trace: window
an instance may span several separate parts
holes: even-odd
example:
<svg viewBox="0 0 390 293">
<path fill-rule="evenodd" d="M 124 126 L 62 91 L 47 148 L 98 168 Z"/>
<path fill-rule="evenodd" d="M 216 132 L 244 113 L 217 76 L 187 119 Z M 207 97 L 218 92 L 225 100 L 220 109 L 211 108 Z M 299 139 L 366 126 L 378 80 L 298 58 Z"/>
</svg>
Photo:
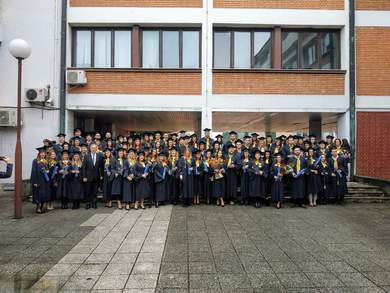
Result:
<svg viewBox="0 0 390 293">
<path fill-rule="evenodd" d="M 282 69 L 339 69 L 340 65 L 339 56 L 340 56 L 339 33 L 335 31 L 318 31 L 309 30 L 305 31 L 286 31 L 282 32 Z"/>
<path fill-rule="evenodd" d="M 91 67 L 91 32 L 89 31 L 77 31 L 76 36 L 76 45 L 77 43 L 76 52 L 76 59 L 75 66 L 78 67 Z"/>
<path fill-rule="evenodd" d="M 131 52 L 131 32 L 129 31 L 115 31 L 115 36 L 114 41 L 115 39 L 114 67 L 119 68 L 130 68 L 131 66 L 131 56 L 132 56 L 130 52 Z"/>
<path fill-rule="evenodd" d="M 145 28 L 142 32 L 142 68 L 200 68 L 200 31 L 196 29 L 155 29 L 151 30 Z"/>
<path fill-rule="evenodd" d="M 101 28 L 85 29 L 74 29 L 73 46 L 73 66 L 83 68 L 89 68 L 93 67 L 98 68 L 131 68 L 131 29 L 99 29 Z"/>
<path fill-rule="evenodd" d="M 214 31 L 214 68 L 218 69 L 235 68 L 239 69 L 260 68 L 271 68 L 272 61 L 271 57 L 272 47 L 272 37 L 271 32 L 267 31 L 249 30 L 217 30 Z"/>
</svg>

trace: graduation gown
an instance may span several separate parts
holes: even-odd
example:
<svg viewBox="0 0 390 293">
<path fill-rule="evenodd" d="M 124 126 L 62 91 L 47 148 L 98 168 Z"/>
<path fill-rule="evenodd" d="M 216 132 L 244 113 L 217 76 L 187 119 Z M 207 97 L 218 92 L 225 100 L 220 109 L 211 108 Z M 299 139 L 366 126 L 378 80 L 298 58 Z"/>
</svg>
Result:
<svg viewBox="0 0 390 293">
<path fill-rule="evenodd" d="M 199 196 L 203 196 L 204 194 L 204 183 L 205 177 L 204 175 L 207 171 L 208 173 L 208 168 L 205 164 L 203 160 L 201 160 L 197 163 L 195 160 L 194 175 L 194 195 Z"/>
<path fill-rule="evenodd" d="M 137 200 L 136 193 L 136 176 L 137 178 L 136 171 L 137 163 L 135 162 L 131 166 L 127 159 L 124 163 L 123 178 L 123 194 L 122 198 L 124 202 L 129 203 L 133 203 Z M 129 175 L 133 177 L 132 181 L 128 179 Z"/>
<path fill-rule="evenodd" d="M 50 200 L 50 179 L 48 176 L 49 171 L 45 164 L 39 163 L 37 159 L 34 159 L 32 163 L 31 176 L 31 180 L 33 195 L 33 203 L 39 204 L 46 202 Z"/>
<path fill-rule="evenodd" d="M 316 163 L 316 160 L 310 159 L 308 159 L 308 171 L 306 181 L 307 186 L 307 190 L 306 190 L 308 195 L 310 194 L 314 195 L 319 193 L 321 188 L 320 176 L 318 170 Z M 312 170 L 318 172 L 318 174 L 315 174 Z"/>
<path fill-rule="evenodd" d="M 107 201 L 111 200 L 112 181 L 114 175 L 111 168 L 112 168 L 111 162 L 112 164 L 112 159 L 109 160 L 109 162 L 106 162 L 106 159 L 104 159 L 104 163 L 103 180 L 103 187 L 102 185 L 103 193 L 103 197 L 105 201 Z"/>
<path fill-rule="evenodd" d="M 204 183 L 203 187 L 204 189 L 203 194 L 206 199 L 210 199 L 213 195 L 212 194 L 212 183 L 211 179 L 213 175 L 213 172 L 209 162 L 208 161 L 204 161 L 204 164 L 206 168 L 204 172 L 203 179 L 204 177 Z"/>
<path fill-rule="evenodd" d="M 176 201 L 179 195 L 180 186 L 178 176 L 177 168 L 178 164 L 178 160 L 174 160 L 170 159 L 168 163 L 169 170 L 168 177 L 168 193 L 171 201 Z M 176 168 L 176 170 L 172 169 Z"/>
<path fill-rule="evenodd" d="M 344 157 L 340 156 L 338 156 L 336 162 L 337 160 L 337 167 L 332 157 L 329 158 L 328 163 L 331 173 L 335 174 L 335 176 L 331 176 L 331 194 L 337 198 L 337 199 L 342 200 L 344 199 L 344 195 L 348 193 L 347 187 L 347 183 L 348 169 L 346 161 Z"/>
<path fill-rule="evenodd" d="M 84 197 L 84 185 L 82 180 L 81 171 L 81 165 L 80 167 L 73 165 L 70 167 L 69 180 L 69 189 L 68 198 L 71 200 L 82 200 Z M 72 173 L 72 171 L 78 171 L 81 173 Z"/>
<path fill-rule="evenodd" d="M 238 180 L 239 162 L 236 156 L 233 155 L 229 161 L 229 154 L 228 156 L 225 160 L 226 180 L 226 192 L 225 194 L 227 198 L 232 199 L 236 198 L 237 194 Z M 229 166 L 234 165 L 233 168 Z"/>
<path fill-rule="evenodd" d="M 273 177 L 270 172 L 273 164 L 272 159 L 267 159 L 269 160 L 264 160 L 264 166 L 265 164 L 264 171 L 265 172 L 267 172 L 267 174 L 264 174 L 265 189 L 265 193 L 266 197 L 271 196 L 271 189 L 273 181 Z"/>
<path fill-rule="evenodd" d="M 63 164 L 63 162 L 59 162 L 58 165 L 57 177 L 56 183 L 57 181 L 57 199 L 66 200 L 69 196 L 70 190 L 70 183 L 69 185 L 70 177 L 70 170 L 71 168 L 69 160 L 67 164 Z"/>
<path fill-rule="evenodd" d="M 253 159 L 248 169 L 249 175 L 249 196 L 253 198 L 265 198 L 265 182 L 264 180 L 268 170 L 264 170 L 265 166 L 262 162 L 258 166 Z"/>
<path fill-rule="evenodd" d="M 169 174 L 168 166 L 161 163 L 157 163 L 154 168 L 154 172 L 155 192 L 155 201 L 157 202 L 168 201 L 169 199 L 168 178 L 168 172 Z"/>
<path fill-rule="evenodd" d="M 58 163 L 54 163 L 56 164 L 52 164 L 49 169 L 49 175 L 48 173 L 50 180 L 50 201 L 55 201 L 57 197 L 57 182 L 56 182 L 58 167 Z"/>
<path fill-rule="evenodd" d="M 150 175 L 149 173 L 150 165 L 146 164 L 144 165 L 139 162 L 135 165 L 135 173 L 136 179 L 135 183 L 136 199 L 137 201 L 141 199 L 146 199 L 151 197 L 151 190 L 150 183 L 148 178 Z M 144 174 L 149 174 L 146 178 L 141 177 Z"/>
<path fill-rule="evenodd" d="M 298 177 L 292 176 L 291 179 L 292 198 L 295 199 L 300 199 L 298 200 L 304 199 L 305 195 L 305 174 L 303 174 Z M 297 162 L 298 162 L 297 159 L 295 156 L 291 157 L 289 161 L 289 165 L 292 169 L 295 175 L 299 174 L 298 169 L 300 170 L 299 171 L 304 169 L 307 168 L 307 162 L 305 158 L 304 157 L 300 157 L 299 168 Z"/>
<path fill-rule="evenodd" d="M 284 185 L 283 178 L 285 171 L 285 167 L 282 163 L 281 165 L 276 164 L 272 164 L 272 166 L 270 172 L 270 176 L 272 181 L 271 192 L 271 197 L 273 202 L 282 202 L 284 197 Z"/>
<path fill-rule="evenodd" d="M 320 180 L 320 190 L 319 195 L 321 199 L 325 200 L 329 198 L 331 190 L 331 171 L 327 162 L 325 163 L 320 162 L 318 165 L 318 168 Z"/>
<path fill-rule="evenodd" d="M 124 172 L 124 167 L 125 161 L 122 159 L 115 159 L 114 161 L 113 159 L 111 166 L 111 170 L 113 174 L 112 186 L 111 193 L 112 199 L 117 199 L 122 200 L 124 176 L 123 178 Z"/>
<path fill-rule="evenodd" d="M 213 167 L 213 173 L 212 190 L 213 196 L 214 198 L 225 197 L 225 187 L 226 189 L 225 182 L 226 177 L 225 172 L 225 166 L 223 161 Z"/>
<path fill-rule="evenodd" d="M 181 194 L 184 199 L 192 199 L 194 195 L 194 171 L 195 163 L 193 159 L 189 162 L 182 157 L 179 161 L 178 166 L 178 172 L 179 176 L 182 176 L 181 185 Z"/>
<path fill-rule="evenodd" d="M 240 171 L 241 176 L 240 181 L 241 181 L 240 190 L 242 200 L 250 198 L 249 197 L 249 174 L 250 176 L 249 169 L 251 161 L 242 159 L 240 162 L 241 172 Z"/>
</svg>

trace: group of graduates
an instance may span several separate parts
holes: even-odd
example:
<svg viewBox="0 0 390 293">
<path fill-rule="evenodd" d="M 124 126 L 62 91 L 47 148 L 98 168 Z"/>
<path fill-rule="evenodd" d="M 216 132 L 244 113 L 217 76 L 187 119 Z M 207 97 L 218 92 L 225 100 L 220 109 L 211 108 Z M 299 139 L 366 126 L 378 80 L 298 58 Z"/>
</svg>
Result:
<svg viewBox="0 0 390 293">
<path fill-rule="evenodd" d="M 204 129 L 204 136 L 199 139 L 196 134 L 188 135 L 184 130 L 177 133 L 146 133 L 142 135 L 124 136 L 120 135 L 113 139 L 111 132 L 106 132 L 103 139 L 99 132 L 87 133 L 84 138 L 80 129 L 76 128 L 73 136 L 67 143 L 65 134 L 60 133 L 56 142 L 45 138 L 42 147 L 37 148 L 38 154 L 32 165 L 31 178 L 33 197 L 37 213 L 43 213 L 54 208 L 54 200 L 61 200 L 61 209 L 67 209 L 70 202 L 72 210 L 80 208 L 80 203 L 84 200 L 86 209 L 97 208 L 97 192 L 102 190 L 105 207 L 112 207 L 114 201 L 119 209 L 145 209 L 145 200 L 157 207 L 161 204 L 168 203 L 176 204 L 181 200 L 184 206 L 199 205 L 202 198 L 207 204 L 214 202 L 223 208 L 226 203 L 254 204 L 257 208 L 272 201 L 276 208 L 281 209 L 285 196 L 290 196 L 294 206 L 306 207 L 306 201 L 311 208 L 316 206 L 318 201 L 325 204 L 331 200 L 341 204 L 347 191 L 347 186 L 349 151 L 348 141 L 328 136 L 323 140 L 318 141 L 316 135 L 310 135 L 306 138 L 296 135 L 273 137 L 269 135 L 261 137 L 256 132 L 239 139 L 235 131 L 229 132 L 229 139 L 225 142 L 222 135 L 211 138 L 211 129 Z"/>
</svg>

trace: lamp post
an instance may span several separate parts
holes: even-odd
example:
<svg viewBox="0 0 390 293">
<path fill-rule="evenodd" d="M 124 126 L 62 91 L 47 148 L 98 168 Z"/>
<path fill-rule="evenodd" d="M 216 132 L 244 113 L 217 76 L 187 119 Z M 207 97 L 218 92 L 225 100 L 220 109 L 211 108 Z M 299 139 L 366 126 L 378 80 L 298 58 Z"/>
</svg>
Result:
<svg viewBox="0 0 390 293">
<path fill-rule="evenodd" d="M 22 72 L 22 61 L 30 56 L 31 52 L 31 48 L 27 42 L 21 39 L 15 39 L 10 42 L 9 46 L 9 50 L 10 54 L 18 60 L 18 73 L 17 96 L 17 135 L 16 139 L 15 160 L 15 182 L 14 205 L 14 217 L 18 219 L 22 218 L 22 192 L 23 188 L 22 175 L 22 158 L 21 135 L 21 94 Z"/>
</svg>

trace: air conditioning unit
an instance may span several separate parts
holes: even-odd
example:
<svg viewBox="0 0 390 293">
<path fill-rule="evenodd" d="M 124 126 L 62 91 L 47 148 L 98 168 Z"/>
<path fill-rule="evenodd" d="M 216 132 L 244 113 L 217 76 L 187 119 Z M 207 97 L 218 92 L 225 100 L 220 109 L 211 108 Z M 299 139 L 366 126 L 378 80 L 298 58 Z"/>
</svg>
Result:
<svg viewBox="0 0 390 293">
<path fill-rule="evenodd" d="M 84 85 L 87 83 L 87 79 L 86 72 L 82 70 L 68 70 L 66 74 L 66 81 L 68 85 Z"/>
<path fill-rule="evenodd" d="M 47 88 L 29 88 L 31 89 L 26 89 L 25 95 L 27 103 L 28 102 L 47 102 L 49 99 L 49 93 Z"/>
<path fill-rule="evenodd" d="M 16 127 L 17 123 L 17 113 L 16 109 L 7 109 L 5 110 L 0 110 L 0 127 Z"/>
</svg>

